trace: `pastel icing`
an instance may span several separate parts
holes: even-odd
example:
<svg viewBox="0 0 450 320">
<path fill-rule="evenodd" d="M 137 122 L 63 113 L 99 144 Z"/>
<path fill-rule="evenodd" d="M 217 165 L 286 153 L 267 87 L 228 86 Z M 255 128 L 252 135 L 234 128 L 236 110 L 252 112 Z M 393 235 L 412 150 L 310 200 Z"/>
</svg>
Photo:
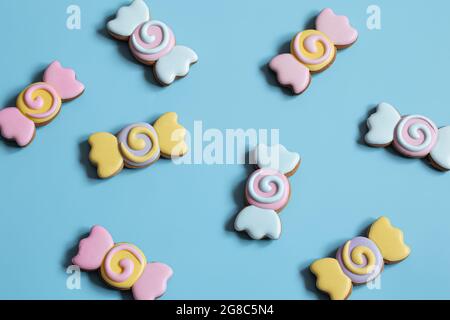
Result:
<svg viewBox="0 0 450 320">
<path fill-rule="evenodd" d="M 391 144 L 394 139 L 394 130 L 401 118 L 401 116 L 397 110 L 394 107 L 387 103 L 380 103 L 377 107 L 375 112 L 368 118 L 367 123 L 369 130 L 365 136 L 365 140 L 369 145 L 378 146 L 383 146 Z"/>
<path fill-rule="evenodd" d="M 92 228 L 88 237 L 83 239 L 79 242 L 78 251 L 77 255 L 72 259 L 72 263 L 76 265 L 85 270 L 91 271 L 100 268 L 100 267 L 107 252 L 113 247 L 114 243 L 112 238 L 108 231 L 104 228 L 97 225 Z"/>
<path fill-rule="evenodd" d="M 168 280 L 172 277 L 173 273 L 172 269 L 168 265 L 161 263 L 155 262 L 147 264 L 141 276 L 133 286 L 132 291 L 134 299 L 139 300 L 154 300 L 162 295 L 166 292 L 167 288 L 167 284 Z"/>
<path fill-rule="evenodd" d="M 156 64 L 155 69 L 155 74 L 159 81 L 166 85 L 170 85 L 178 77 L 182 77 L 186 76 L 189 72 L 190 66 L 198 61 L 198 57 L 196 53 L 191 49 L 187 47 L 183 46 L 175 46 L 169 53 L 159 59 Z"/>
<path fill-rule="evenodd" d="M 345 300 L 351 294 L 352 290 L 352 282 L 343 272 L 338 261 L 332 258 L 324 258 L 317 260 L 311 264 L 310 269 L 313 274 L 317 277 L 316 283 L 316 287 L 320 290 L 328 294 L 332 300 Z"/>
<path fill-rule="evenodd" d="M 113 135 L 105 132 L 99 132 L 101 133 L 96 133 L 90 136 L 88 141 L 91 147 L 89 155 L 90 162 L 97 166 L 97 173 L 99 177 L 104 179 L 109 178 L 113 176 L 122 170 L 124 162 L 121 154 L 119 150 L 118 142 L 117 138 Z"/>
<path fill-rule="evenodd" d="M 23 115 L 18 109 L 13 107 L 11 107 L 0 110 L 0 132 L 3 137 L 10 140 L 14 140 L 20 147 L 24 147 L 28 145 L 33 139 L 35 132 L 35 127 L 34 123 Z"/>
<path fill-rule="evenodd" d="M 107 23 L 107 27 L 108 31 L 117 36 L 125 38 L 128 38 L 139 25 L 144 22 L 150 20 L 150 15 L 149 8 L 143 0 L 134 0 L 131 5 L 127 6 L 121 7 L 118 11 L 115 18 Z"/>
<path fill-rule="evenodd" d="M 328 36 L 333 42 L 337 46 L 348 46 L 352 44 L 357 40 L 358 36 L 357 30 L 353 28 L 350 24 L 349 19 L 345 16 L 339 16 L 334 13 L 332 9 L 326 8 L 317 16 L 316 21 L 316 29 L 322 32 Z"/>
<path fill-rule="evenodd" d="M 281 232 L 281 222 L 279 217 L 277 213 L 273 210 L 266 209 L 260 208 L 252 205 L 247 207 L 240 211 L 235 220 L 234 227 L 236 231 L 245 231 L 253 239 L 258 240 L 262 239 L 266 237 L 274 240 L 279 239 Z"/>
<path fill-rule="evenodd" d="M 100 273 L 105 282 L 111 286 L 118 289 L 125 290 L 131 289 L 135 299 L 140 300 L 153 300 L 164 294 L 167 288 L 167 282 L 173 274 L 172 269 L 167 265 L 157 262 L 147 264 L 147 259 L 141 250 L 133 244 L 127 243 L 114 243 L 111 236 L 107 230 L 100 226 L 94 226 L 91 230 L 90 234 L 87 238 L 80 240 L 78 253 L 71 261 L 82 269 L 90 271 L 100 269 Z"/>
<path fill-rule="evenodd" d="M 286 175 L 287 174 L 293 172 L 299 164 L 301 159 L 298 153 L 287 150 L 283 145 L 279 144 L 274 145 L 269 147 L 264 144 L 259 144 L 255 149 L 255 157 L 258 168 L 266 168 L 276 170 Z"/>
<path fill-rule="evenodd" d="M 403 260 L 408 257 L 410 253 L 410 249 L 404 242 L 404 237 L 403 232 L 399 229 L 392 226 L 390 220 L 386 217 L 381 217 L 375 222 L 371 225 L 368 236 L 370 239 L 376 243 L 385 261 L 389 263 L 395 263 Z"/>
<path fill-rule="evenodd" d="M 293 55 L 289 54 L 281 54 L 272 59 L 269 64 L 269 68 L 276 73 L 277 77 L 277 81 L 283 86 L 290 87 L 295 94 L 299 94 L 305 91 L 308 87 L 311 81 L 311 77 L 309 69 L 299 62 Z"/>
<path fill-rule="evenodd" d="M 118 136 L 119 148 L 126 165 L 136 168 L 146 167 L 159 159 L 160 155 L 158 136 L 154 128 L 150 124 L 144 123 L 138 123 L 127 126 L 126 128 L 122 129 Z"/>
<path fill-rule="evenodd" d="M 152 63 L 156 62 L 157 60 L 166 55 L 172 50 L 176 43 L 174 34 L 170 28 L 163 22 L 155 20 L 151 20 L 143 23 L 135 30 L 129 40 L 130 48 L 134 56 L 143 62 Z"/>
<path fill-rule="evenodd" d="M 119 243 L 114 246 L 106 255 L 101 267 L 101 274 L 103 279 L 111 286 L 120 289 L 128 290 L 132 287 L 142 274 L 147 263 L 146 257 L 139 248 L 131 244 L 125 243 Z"/>
<path fill-rule="evenodd" d="M 17 108 L 28 118 L 33 121 L 37 125 L 45 125 L 54 119 L 59 113 L 61 106 L 61 98 L 53 86 L 44 82 L 38 82 L 29 86 L 19 94 L 16 104 Z"/>
<path fill-rule="evenodd" d="M 417 115 L 409 115 L 411 116 L 406 116 L 401 119 L 394 131 L 394 147 L 402 154 L 406 156 L 420 158 L 424 157 L 430 153 L 436 143 L 438 134 L 438 130 L 435 124 L 429 119 L 423 116 Z"/>
<path fill-rule="evenodd" d="M 329 38 L 322 32 L 315 30 L 306 30 L 297 34 L 291 42 L 291 53 L 312 72 L 320 72 L 331 64 L 334 60 L 336 53 L 336 48 Z"/>
<path fill-rule="evenodd" d="M 366 283 L 376 278 L 380 274 L 383 269 L 384 261 L 380 251 L 373 241 L 364 237 L 357 237 L 346 242 L 337 252 L 337 259 L 344 273 L 350 278 L 353 283 L 360 284 Z"/>
<path fill-rule="evenodd" d="M 169 112 L 164 114 L 155 122 L 153 126 L 156 131 L 158 135 L 159 142 L 161 153 L 164 156 L 169 158 L 176 157 L 180 157 L 184 155 L 188 152 L 188 147 L 185 141 L 186 133 L 186 129 L 178 123 L 178 115 L 174 112 Z"/>
<path fill-rule="evenodd" d="M 59 95 L 62 100 L 68 100 L 73 99 L 77 97 L 83 93 L 85 89 L 84 85 L 76 79 L 76 75 L 74 70 L 62 67 L 59 61 L 53 61 L 49 66 L 44 73 L 43 80 L 54 88 Z"/>
<path fill-rule="evenodd" d="M 290 187 L 289 182 L 286 176 L 276 170 L 263 168 L 256 171 L 249 177 L 246 188 L 246 197 L 249 204 L 260 208 L 278 211 L 286 206 L 290 195 Z"/>
<path fill-rule="evenodd" d="M 433 161 L 441 168 L 445 170 L 450 170 L 450 126 L 446 126 L 438 130 L 438 135 L 436 143 L 433 149 L 431 150 L 430 155 Z"/>
</svg>

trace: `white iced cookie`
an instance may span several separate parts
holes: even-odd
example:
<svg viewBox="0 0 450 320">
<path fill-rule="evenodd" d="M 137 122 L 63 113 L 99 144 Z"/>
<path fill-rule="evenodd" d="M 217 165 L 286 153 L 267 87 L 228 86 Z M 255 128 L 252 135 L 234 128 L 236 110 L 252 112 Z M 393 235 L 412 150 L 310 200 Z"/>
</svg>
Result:
<svg viewBox="0 0 450 320">
<path fill-rule="evenodd" d="M 274 240 L 279 239 L 281 232 L 281 223 L 280 219 L 278 215 L 274 210 L 263 209 L 252 205 L 245 208 L 239 213 L 235 221 L 235 230 L 240 231 L 246 231 L 247 233 L 252 239 L 259 240 L 267 237 Z"/>
<path fill-rule="evenodd" d="M 134 0 L 131 5 L 127 6 L 121 7 L 118 11 L 115 18 L 107 23 L 107 28 L 110 33 L 114 36 L 120 39 L 128 38 L 140 24 L 146 21 L 150 20 L 150 15 L 149 8 L 143 0 Z"/>
<path fill-rule="evenodd" d="M 373 146 L 377 146 L 381 147 L 391 144 L 394 138 L 394 130 L 401 118 L 401 116 L 397 110 L 394 107 L 387 103 L 380 103 L 377 107 L 376 112 L 369 117 L 367 121 L 367 125 L 370 131 L 366 134 L 365 139 L 366 143 Z"/>
<path fill-rule="evenodd" d="M 430 156 L 432 160 L 434 165 L 436 165 L 438 169 L 445 170 L 450 170 L 450 126 L 446 126 L 438 130 L 438 136 L 436 144 L 430 153 Z"/>
<path fill-rule="evenodd" d="M 297 169 L 300 163 L 301 159 L 299 154 L 295 152 L 288 151 L 283 145 L 279 144 L 268 147 L 267 145 L 263 144 L 259 144 L 254 151 L 254 156 L 256 160 L 256 163 L 259 168 L 267 168 L 276 170 L 282 173 L 287 176 L 293 175 Z"/>
<path fill-rule="evenodd" d="M 190 66 L 198 61 L 198 57 L 196 53 L 191 49 L 187 47 L 183 46 L 175 46 L 168 54 L 160 58 L 157 62 L 155 68 L 155 74 L 158 79 L 161 83 L 165 85 L 169 85 L 177 78 L 186 76 L 189 72 Z"/>
</svg>

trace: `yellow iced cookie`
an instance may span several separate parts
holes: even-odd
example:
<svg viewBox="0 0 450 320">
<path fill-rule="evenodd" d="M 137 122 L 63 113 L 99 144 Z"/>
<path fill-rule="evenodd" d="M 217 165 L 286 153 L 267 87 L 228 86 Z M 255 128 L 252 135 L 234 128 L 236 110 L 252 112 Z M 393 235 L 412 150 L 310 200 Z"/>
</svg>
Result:
<svg viewBox="0 0 450 320">
<path fill-rule="evenodd" d="M 316 287 L 320 290 L 328 294 L 332 300 L 345 300 L 351 294 L 352 290 L 352 283 L 350 279 L 344 274 L 337 260 L 332 258 L 324 258 L 317 260 L 311 264 L 310 269 L 312 273 L 316 275 L 317 279 L 316 283 Z"/>
<path fill-rule="evenodd" d="M 336 48 L 332 41 L 322 32 L 315 30 L 306 30 L 297 34 L 291 42 L 291 54 L 293 55 L 312 72 L 319 72 L 325 69 L 334 61 L 336 53 Z"/>
<path fill-rule="evenodd" d="M 368 236 L 371 240 L 375 242 L 379 249 L 386 263 L 394 263 L 399 262 L 407 258 L 410 253 L 410 249 L 404 242 L 403 233 L 400 229 L 393 227 L 387 217 L 381 217 L 375 222 L 371 225 Z"/>
<path fill-rule="evenodd" d="M 21 113 L 34 122 L 38 126 L 42 126 L 47 124 L 53 120 L 58 114 L 61 108 L 62 102 L 60 96 L 57 92 L 56 89 L 47 83 L 43 82 L 38 82 L 29 86 L 19 94 L 16 104 Z"/>
<path fill-rule="evenodd" d="M 133 285 L 141 276 L 147 263 L 146 257 L 140 249 L 133 245 L 128 243 L 118 243 L 106 254 L 101 267 L 101 274 L 103 279 L 111 286 L 120 289 L 126 290 L 130 289 Z"/>
<path fill-rule="evenodd" d="M 161 155 L 168 158 L 180 157 L 184 155 L 188 152 L 188 147 L 185 141 L 186 133 L 186 129 L 177 122 L 179 116 L 174 112 L 168 112 L 163 115 L 155 122 L 153 126 L 156 131 L 158 135 Z"/>
<path fill-rule="evenodd" d="M 113 135 L 105 132 L 96 133 L 91 135 L 88 141 L 91 147 L 89 158 L 92 163 L 97 166 L 97 173 L 99 177 L 105 179 L 113 176 L 118 173 L 123 169 L 124 163 L 123 158 L 119 151 L 118 142 L 117 138 Z"/>
</svg>

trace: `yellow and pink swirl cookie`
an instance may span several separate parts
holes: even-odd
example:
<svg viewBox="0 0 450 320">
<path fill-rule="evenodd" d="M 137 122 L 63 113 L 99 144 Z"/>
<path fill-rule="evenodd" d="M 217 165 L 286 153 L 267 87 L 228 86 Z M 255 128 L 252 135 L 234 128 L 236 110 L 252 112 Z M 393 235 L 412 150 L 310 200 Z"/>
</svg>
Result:
<svg viewBox="0 0 450 320">
<path fill-rule="evenodd" d="M 265 238 L 275 239 L 279 239 L 281 232 L 281 221 L 278 214 L 288 203 L 291 192 L 288 177 L 292 176 L 297 170 L 300 164 L 300 157 L 298 153 L 288 151 L 285 147 L 279 144 L 269 147 L 263 144 L 259 144 L 254 151 L 254 158 L 259 169 L 252 173 L 247 181 L 245 193 L 248 206 L 239 212 L 235 220 L 234 228 L 238 231 L 244 231 L 253 239 L 257 240 Z"/>
<path fill-rule="evenodd" d="M 130 49 L 135 58 L 142 63 L 148 65 L 154 65 L 153 71 L 158 81 L 164 85 L 169 85 L 173 83 L 175 79 L 186 76 L 189 72 L 190 66 L 198 61 L 198 56 L 193 50 L 185 46 L 176 45 L 176 41 L 174 33 L 168 25 L 161 21 L 155 20 L 151 20 L 149 9 L 143 0 L 134 0 L 131 5 L 123 7 L 119 9 L 115 18 L 107 23 L 107 28 L 110 34 L 115 38 L 124 41 L 128 41 Z"/>
<path fill-rule="evenodd" d="M 35 128 L 49 124 L 59 113 L 61 108 L 62 102 L 74 99 L 81 95 L 84 91 L 84 85 L 76 79 L 75 71 L 69 69 L 63 68 L 58 61 L 53 61 L 45 71 L 42 82 L 31 84 L 20 93 L 16 102 L 16 107 L 9 107 L 0 111 L 0 132 L 3 137 L 10 140 L 14 140 L 19 146 L 24 147 L 31 143 L 35 135 Z"/>
<path fill-rule="evenodd" d="M 371 281 L 378 277 L 384 268 L 384 263 L 388 264 L 397 263 L 407 258 L 410 253 L 410 248 L 404 243 L 402 231 L 392 226 L 388 218 L 381 217 L 371 225 L 367 237 L 357 237 L 347 241 L 343 246 L 339 248 L 336 255 L 336 259 L 330 258 L 320 259 L 311 264 L 310 269 L 313 274 L 317 277 L 316 285 L 318 289 L 328 294 L 332 300 L 343 300 L 348 298 L 352 291 L 353 284 L 363 284 Z"/>
<path fill-rule="evenodd" d="M 188 147 L 185 141 L 186 129 L 178 123 L 178 115 L 172 111 L 163 115 L 152 125 L 143 122 L 131 124 L 122 129 L 117 136 L 104 132 L 96 133 L 90 136 L 89 141 L 91 148 L 89 156 L 90 161 L 97 167 L 97 173 L 100 178 L 109 178 L 119 173 L 124 167 L 137 169 L 147 167 L 156 162 L 162 156 L 166 158 L 177 158 L 185 155 L 188 151 Z"/>
<path fill-rule="evenodd" d="M 77 255 L 72 260 L 73 264 L 78 266 L 84 270 L 91 271 L 99 269 L 102 277 L 106 283 L 112 287 L 122 290 L 132 290 L 133 295 L 136 300 L 153 300 L 161 296 L 165 293 L 168 281 L 174 272 L 168 265 L 157 262 L 148 263 L 144 254 L 139 248 L 132 244 L 128 243 L 114 243 L 112 237 L 106 229 L 100 226 L 94 226 L 91 230 L 90 235 L 80 241 Z"/>
<path fill-rule="evenodd" d="M 401 116 L 399 112 L 391 105 L 387 103 L 380 103 L 377 107 L 375 112 L 368 118 L 367 123 L 369 130 L 365 136 L 365 140 L 368 145 L 375 147 L 385 147 L 392 145 L 402 156 L 413 158 L 429 158 L 433 166 L 440 170 L 445 171 L 450 170 L 450 126 L 443 127 L 438 129 L 434 122 L 425 116 L 415 115 Z"/>
<path fill-rule="evenodd" d="M 336 15 L 330 8 L 326 8 L 316 17 L 316 30 L 311 29 L 302 31 L 296 34 L 291 42 L 290 49 L 290 53 L 281 54 L 272 59 L 268 66 L 276 73 L 278 82 L 283 86 L 290 87 L 295 94 L 299 94 L 305 91 L 311 83 L 311 73 L 315 73 L 322 72 L 334 62 L 337 50 L 351 46 L 358 39 L 358 32 L 351 26 L 347 17 Z"/>
</svg>

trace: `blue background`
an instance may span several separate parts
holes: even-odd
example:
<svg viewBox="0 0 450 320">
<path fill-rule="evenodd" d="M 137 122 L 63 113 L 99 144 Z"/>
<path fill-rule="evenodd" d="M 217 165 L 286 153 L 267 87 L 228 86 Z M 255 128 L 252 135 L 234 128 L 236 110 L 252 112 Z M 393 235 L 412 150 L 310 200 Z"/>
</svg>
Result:
<svg viewBox="0 0 450 320">
<path fill-rule="evenodd" d="M 413 254 L 405 261 L 395 266 L 388 266 L 382 275 L 381 290 L 370 290 L 364 286 L 354 289 L 351 299 L 387 299 L 450 298 L 450 231 L 449 174 L 438 172 L 422 161 L 405 159 L 388 150 L 370 148 L 360 143 L 368 113 L 380 100 L 392 103 L 404 114 L 420 113 L 434 119 L 438 126 L 450 124 L 450 111 L 448 103 L 448 75 L 450 71 L 450 42 L 445 40 L 450 29 L 447 1 L 420 2 L 376 0 L 382 12 L 382 30 L 369 31 L 366 26 L 366 9 L 373 1 L 282 1 L 283 6 L 271 1 L 248 0 L 208 1 L 148 1 L 153 17 L 166 22 L 173 28 L 179 43 L 192 47 L 200 58 L 187 77 L 166 88 L 154 84 L 151 69 L 136 62 L 129 53 L 126 44 L 111 39 L 105 32 L 105 23 L 125 1 L 43 0 L 0 1 L 0 23 L 3 43 L 0 64 L 0 104 L 13 107 L 16 96 L 26 85 L 40 79 L 45 66 L 55 58 L 75 70 L 88 89 L 81 98 L 64 105 L 60 116 L 48 126 L 38 130 L 34 143 L 24 150 L 0 142 L 0 207 L 1 221 L 0 298 L 50 299 L 119 299 L 131 296 L 106 287 L 96 273 L 82 275 L 82 290 L 67 290 L 66 270 L 78 242 L 94 223 L 108 228 L 115 240 L 136 243 L 150 259 L 169 263 L 175 271 L 164 299 L 311 299 L 324 298 L 314 288 L 314 279 L 307 269 L 314 259 L 325 257 L 345 241 L 359 234 L 378 216 L 387 214 L 395 225 L 403 229 Z M 86 141 L 91 133 L 99 131 L 115 132 L 130 122 L 152 121 L 165 111 L 176 111 L 184 125 L 191 130 L 195 120 L 202 120 L 204 128 L 280 129 L 281 143 L 301 154 L 303 160 L 300 170 L 291 180 L 292 194 L 290 205 L 282 212 L 283 234 L 279 241 L 251 241 L 229 229 L 234 217 L 243 206 L 243 185 L 251 169 L 243 165 L 176 165 L 163 159 L 147 170 L 126 170 L 111 180 L 99 181 L 87 160 L 88 152 Z M 322 74 L 314 76 L 311 87 L 302 96 L 293 96 L 280 89 L 266 66 L 271 57 L 284 50 L 293 35 L 304 28 L 321 9 L 328 6 L 349 17 L 361 35 L 353 47 L 338 54 L 335 64 Z M 66 9 L 71 3 L 81 6 L 82 29 L 70 31 L 66 27 Z"/>
</svg>

